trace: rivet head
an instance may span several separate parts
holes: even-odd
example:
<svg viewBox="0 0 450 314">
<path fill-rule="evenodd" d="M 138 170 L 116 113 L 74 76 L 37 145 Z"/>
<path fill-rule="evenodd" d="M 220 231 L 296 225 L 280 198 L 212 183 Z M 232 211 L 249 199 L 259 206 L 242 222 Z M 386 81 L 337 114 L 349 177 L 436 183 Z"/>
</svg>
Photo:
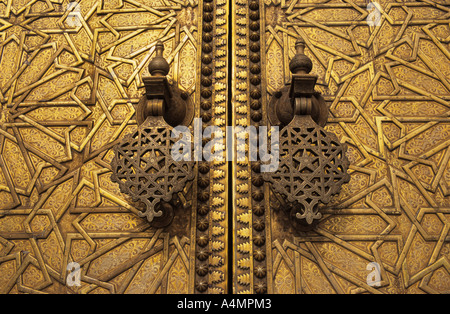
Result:
<svg viewBox="0 0 450 314">
<path fill-rule="evenodd" d="M 196 285 L 196 287 L 197 291 L 201 292 L 205 292 L 208 288 L 208 283 L 205 281 L 199 281 Z"/>
</svg>

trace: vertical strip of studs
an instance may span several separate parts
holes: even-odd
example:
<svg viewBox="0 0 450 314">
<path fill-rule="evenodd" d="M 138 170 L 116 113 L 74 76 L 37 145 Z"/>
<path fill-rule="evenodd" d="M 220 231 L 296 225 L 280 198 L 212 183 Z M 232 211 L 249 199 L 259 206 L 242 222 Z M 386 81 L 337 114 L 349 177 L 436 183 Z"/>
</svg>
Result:
<svg viewBox="0 0 450 314">
<path fill-rule="evenodd" d="M 198 165 L 199 174 L 198 179 L 197 207 L 196 272 L 195 288 L 197 293 L 225 293 L 227 289 L 227 253 L 227 234 L 226 230 L 227 226 L 227 192 L 226 181 L 227 165 L 224 153 L 222 160 L 200 161 Z M 199 131 L 203 132 L 205 128 L 212 125 L 220 128 L 224 136 L 226 131 L 227 83 L 227 58 L 228 52 L 227 43 L 228 9 L 227 0 L 204 0 L 202 4 L 202 30 L 200 94 L 200 116 L 203 128 Z M 214 149 L 225 150 L 225 144 L 217 144 Z M 202 142 L 202 149 L 211 139 L 205 138 Z"/>
<path fill-rule="evenodd" d="M 266 241 L 266 228 L 264 199 L 265 195 L 264 190 L 264 181 L 261 174 L 259 162 L 253 162 L 251 166 L 251 187 L 252 227 L 253 255 L 253 292 L 259 294 L 267 293 L 267 270 L 266 266 L 267 262 Z M 261 53 L 262 46 L 261 41 L 260 7 L 259 0 L 250 0 L 249 5 L 249 70 L 250 94 L 250 121 L 251 125 L 257 128 L 261 125 L 267 125 L 266 121 L 263 121 L 263 116 L 262 99 L 263 93 L 261 81 L 262 62 Z"/>
<path fill-rule="evenodd" d="M 235 193 L 233 208 L 233 255 L 234 259 L 233 264 L 234 269 L 233 280 L 233 292 L 238 294 L 241 293 L 251 293 L 252 254 L 251 235 L 252 237 L 251 222 L 251 207 L 249 182 L 250 176 L 250 171 L 248 155 L 248 143 L 245 139 L 247 132 L 237 132 L 235 136 L 239 140 L 233 149 L 235 153 L 233 159 L 234 194 Z M 235 77 L 233 77 L 233 126 L 248 129 L 249 123 L 249 111 L 248 68 L 249 64 L 248 29 L 249 22 L 248 13 L 248 3 L 244 0 L 236 0 L 233 4 L 233 47 L 235 52 L 233 56 L 233 66 L 236 72 Z M 245 156 L 244 160 L 237 159 L 238 153 Z M 245 144 L 241 144 L 241 139 L 245 141 Z"/>
<path fill-rule="evenodd" d="M 214 148 L 215 152 L 218 150 L 222 152 L 222 159 L 213 161 L 212 164 L 212 181 L 210 186 L 211 196 L 211 213 L 210 218 L 212 229 L 211 228 L 210 285 L 210 292 L 215 294 L 220 293 L 226 293 L 228 288 L 227 273 L 228 262 L 227 255 L 228 232 L 227 231 L 227 198 L 228 189 L 227 186 L 227 175 L 228 167 L 225 154 L 226 150 L 225 143 L 216 143 Z M 228 78 L 228 14 L 228 0 L 215 0 L 214 49 L 214 80 L 212 116 L 213 125 L 221 129 L 224 141 L 225 139 L 227 122 Z"/>
<path fill-rule="evenodd" d="M 236 195 L 234 227 L 235 266 L 234 293 L 263 293 L 267 292 L 266 278 L 267 274 L 266 267 L 266 252 L 264 192 L 264 181 L 260 173 L 260 163 L 249 161 L 249 137 L 244 147 L 236 146 L 236 152 L 246 154 L 245 160 L 235 162 L 235 183 Z M 261 51 L 260 6 L 258 0 L 247 1 L 243 0 L 236 0 L 234 13 L 235 17 L 234 26 L 235 30 L 233 43 L 235 48 L 234 66 L 236 67 L 236 74 L 234 82 L 235 93 L 233 97 L 235 112 L 235 126 L 245 127 L 248 131 L 252 126 L 257 128 L 264 123 L 262 111 L 261 64 Z M 238 138 L 250 136 L 250 132 L 237 133 Z"/>
<path fill-rule="evenodd" d="M 209 223 L 210 204 L 209 199 L 210 166 L 207 161 L 199 160 L 198 165 L 197 191 L 196 250 L 195 285 L 196 293 L 207 293 L 209 286 L 209 264 L 210 246 Z M 202 14 L 201 32 L 201 56 L 200 91 L 200 117 L 203 123 L 209 123 L 211 119 L 212 97 L 212 84 L 213 64 L 212 51 L 213 53 L 212 41 L 214 28 L 213 24 L 214 18 L 214 8 L 211 1 L 206 1 L 202 3 L 199 3 Z M 196 131 L 203 133 L 203 128 L 196 128 Z M 201 137 L 200 134 L 194 134 L 197 138 Z M 202 141 L 202 150 L 204 145 Z"/>
</svg>

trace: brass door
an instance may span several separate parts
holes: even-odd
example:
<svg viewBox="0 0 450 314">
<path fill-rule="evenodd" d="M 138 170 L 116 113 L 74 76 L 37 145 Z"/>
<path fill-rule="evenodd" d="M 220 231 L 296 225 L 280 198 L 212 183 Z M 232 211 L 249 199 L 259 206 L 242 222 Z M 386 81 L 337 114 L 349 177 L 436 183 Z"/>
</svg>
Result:
<svg viewBox="0 0 450 314">
<path fill-rule="evenodd" d="M 413 1 L 293 0 L 133 0 L 29 1 L 7 0 L 0 2 L 0 293 L 146 293 L 150 294 L 195 293 L 448 293 L 450 289 L 450 215 L 450 120 L 449 116 L 450 86 L 450 8 L 445 0 Z M 218 126 L 225 134 L 227 126 L 267 126 L 270 101 L 290 80 L 289 62 L 295 54 L 294 44 L 299 36 L 306 41 L 306 53 L 314 63 L 312 72 L 320 76 L 315 89 L 323 94 L 330 112 L 326 128 L 348 146 L 351 180 L 323 211 L 324 217 L 312 230 L 301 230 L 292 225 L 284 201 L 246 160 L 199 162 L 194 169 L 196 176 L 175 199 L 175 217 L 168 227 L 157 228 L 139 216 L 139 210 L 111 179 L 113 147 L 137 128 L 135 109 L 143 92 L 143 77 L 148 76 L 147 66 L 154 53 L 157 39 L 165 44 L 164 56 L 170 64 L 169 81 L 188 93 L 195 105 L 195 115 L 205 126 Z M 232 155 L 249 148 L 232 146 Z M 379 281 L 374 284 L 371 274 L 379 270 Z"/>
</svg>

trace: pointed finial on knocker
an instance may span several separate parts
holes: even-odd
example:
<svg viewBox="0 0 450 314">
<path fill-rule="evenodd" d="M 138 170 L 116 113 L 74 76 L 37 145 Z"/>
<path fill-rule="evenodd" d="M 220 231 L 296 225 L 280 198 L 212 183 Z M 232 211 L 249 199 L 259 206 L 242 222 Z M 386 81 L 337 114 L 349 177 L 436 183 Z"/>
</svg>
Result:
<svg viewBox="0 0 450 314">
<path fill-rule="evenodd" d="M 290 62 L 289 67 L 290 69 L 293 74 L 308 74 L 311 72 L 313 65 L 311 59 L 307 56 L 305 55 L 304 50 L 306 46 L 306 44 L 303 38 L 299 37 L 296 42 L 295 45 L 296 50 L 296 54 L 292 59 Z"/>
<path fill-rule="evenodd" d="M 158 40 L 155 46 L 155 56 L 150 62 L 148 67 L 149 71 L 149 73 L 153 76 L 165 76 L 169 73 L 170 69 L 170 67 L 167 61 L 164 57 L 163 55 L 164 49 L 164 45 L 162 41 Z"/>
</svg>

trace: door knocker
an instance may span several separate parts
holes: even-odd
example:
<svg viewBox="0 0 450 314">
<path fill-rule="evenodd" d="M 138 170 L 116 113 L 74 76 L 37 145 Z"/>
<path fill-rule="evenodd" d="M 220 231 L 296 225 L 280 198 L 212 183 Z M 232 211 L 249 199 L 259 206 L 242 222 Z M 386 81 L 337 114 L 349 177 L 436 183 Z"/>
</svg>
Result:
<svg viewBox="0 0 450 314">
<path fill-rule="evenodd" d="M 327 131 L 322 127 L 327 123 L 328 110 L 322 96 L 314 90 L 317 79 L 316 75 L 309 74 L 312 69 L 312 61 L 304 54 L 305 42 L 300 38 L 296 43 L 296 54 L 290 63 L 290 69 L 293 74 L 290 87 L 286 87 L 276 94 L 269 105 L 268 113 L 271 124 L 281 126 L 279 144 L 279 152 L 280 160 L 278 170 L 264 173 L 264 179 L 271 183 L 273 190 L 283 196 L 289 204 L 290 215 L 295 223 L 305 226 L 309 226 L 323 217 L 318 208 L 320 203 L 325 204 L 329 203 L 332 196 L 339 193 L 342 185 L 350 180 L 348 172 L 349 162 L 346 156 L 347 145 L 339 143 L 336 135 Z"/>
<path fill-rule="evenodd" d="M 170 224 L 173 218 L 173 208 L 170 202 L 173 196 L 184 188 L 187 182 L 194 178 L 194 161 L 174 160 L 172 153 L 172 148 L 177 139 L 172 137 L 172 127 L 180 125 L 189 125 L 193 117 L 193 105 L 190 100 L 188 94 L 169 84 L 166 76 L 171 68 L 163 56 L 164 44 L 159 40 L 155 47 L 156 55 L 149 64 L 149 71 L 152 76 L 143 78 L 146 92 L 139 102 L 136 109 L 137 130 L 125 137 L 119 144 L 114 147 L 114 157 L 112 161 L 112 180 L 118 183 L 121 191 L 130 196 L 143 211 L 138 214 L 145 218 L 155 226 L 162 227 Z"/>
</svg>

